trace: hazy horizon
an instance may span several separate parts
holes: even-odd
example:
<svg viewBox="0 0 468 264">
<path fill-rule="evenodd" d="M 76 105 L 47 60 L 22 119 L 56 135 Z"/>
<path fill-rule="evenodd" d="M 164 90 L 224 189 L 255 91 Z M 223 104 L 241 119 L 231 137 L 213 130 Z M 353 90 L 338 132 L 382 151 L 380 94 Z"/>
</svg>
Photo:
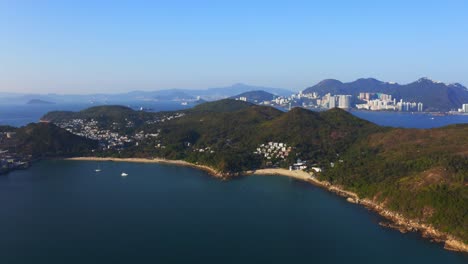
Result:
<svg viewBox="0 0 468 264">
<path fill-rule="evenodd" d="M 246 83 L 241 82 L 229 84 L 224 85 L 215 87 L 184 87 L 153 89 L 131 89 L 120 91 L 88 91 L 66 92 L 15 92 L 17 91 L 0 90 L 0 94 L 7 94 L 30 95 L 53 95 L 79 95 L 102 94 L 123 94 L 133 92 L 151 92 L 175 90 L 205 90 L 221 88 L 226 88 L 233 87 L 237 85 L 243 85 L 250 86 L 256 88 L 266 88 L 281 89 L 288 90 L 292 92 L 298 92 L 315 85 L 324 80 L 331 79 L 333 78 L 325 78 L 321 80 L 306 87 L 299 89 L 292 89 L 285 87 L 273 87 L 269 86 Z M 416 81 L 422 78 L 427 78 L 432 80 L 435 82 L 439 82 L 439 80 L 435 80 L 429 77 L 420 77 L 416 79 L 407 83 L 394 82 L 400 85 L 405 85 Z M 373 77 L 358 78 L 353 80 L 345 81 L 337 79 L 339 81 L 346 83 L 352 82 L 360 79 L 375 78 Z M 466 87 L 468 87 L 462 83 L 458 82 L 443 82 L 448 85 L 450 84 L 459 83 Z M 376 79 L 383 82 L 393 82 L 391 81 Z"/>
<path fill-rule="evenodd" d="M 239 82 L 257 86 L 281 88 L 298 91 L 329 78 L 347 82 L 370 77 L 384 81 L 406 84 L 425 76 L 438 81 L 468 85 L 468 54 L 466 50 L 468 43 L 468 1 L 393 1 L 384 3 L 367 0 L 349 2 L 336 0 L 318 4 L 307 1 L 291 1 L 284 3 L 265 1 L 237 1 L 233 3 L 221 3 L 181 1 L 134 2 L 94 1 L 65 2 L 59 1 L 19 1 L 0 2 L 0 33 L 4 40 L 0 42 L 0 92 L 78 94 L 103 93 L 119 93 L 137 90 L 150 91 L 176 88 L 183 89 L 202 89 L 228 86 Z"/>
</svg>

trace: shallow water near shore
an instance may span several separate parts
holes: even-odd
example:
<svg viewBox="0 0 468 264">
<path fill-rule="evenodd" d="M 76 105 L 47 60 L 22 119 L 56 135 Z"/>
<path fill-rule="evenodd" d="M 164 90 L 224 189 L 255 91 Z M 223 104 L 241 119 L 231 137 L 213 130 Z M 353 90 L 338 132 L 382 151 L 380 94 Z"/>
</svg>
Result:
<svg viewBox="0 0 468 264">
<path fill-rule="evenodd" d="M 36 163 L 28 170 L 14 172 L 0 177 L 0 263 L 185 263 L 192 262 L 215 263 L 439 263 L 467 263 L 468 255 L 444 250 L 441 245 L 432 243 L 416 234 L 401 234 L 397 231 L 379 226 L 380 216 L 358 205 L 348 203 L 342 198 L 310 184 L 280 176 L 251 176 L 225 181 L 210 177 L 207 173 L 193 168 L 162 164 L 143 164 L 135 163 L 51 160 Z M 127 177 L 120 177 L 121 172 L 129 173 Z M 103 170 L 99 173 L 93 172 L 98 167 Z"/>
</svg>

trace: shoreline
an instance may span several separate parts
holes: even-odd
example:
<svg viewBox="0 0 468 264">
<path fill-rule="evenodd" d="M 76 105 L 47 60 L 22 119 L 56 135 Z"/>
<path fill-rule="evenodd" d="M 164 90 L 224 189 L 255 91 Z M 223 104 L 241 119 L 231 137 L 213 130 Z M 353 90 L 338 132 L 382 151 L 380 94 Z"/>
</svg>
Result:
<svg viewBox="0 0 468 264">
<path fill-rule="evenodd" d="M 348 202 L 361 205 L 370 210 L 377 213 L 389 222 L 380 222 L 379 225 L 387 228 L 398 229 L 401 233 L 414 232 L 420 232 L 422 237 L 428 239 L 432 242 L 440 243 L 444 243 L 444 249 L 452 251 L 468 253 L 468 245 L 462 241 L 449 234 L 440 231 L 431 226 L 412 219 L 409 219 L 398 213 L 387 209 L 381 204 L 368 199 L 360 199 L 356 193 L 346 190 L 340 186 L 336 186 L 324 181 L 319 180 L 309 173 L 302 171 L 290 171 L 286 169 L 281 169 L 261 169 L 253 171 L 249 171 L 244 174 L 249 175 L 274 175 L 290 177 L 299 180 L 305 181 L 319 187 L 345 198 Z"/>
<path fill-rule="evenodd" d="M 122 162 L 143 163 L 169 164 L 190 167 L 202 170 L 217 178 L 226 178 L 226 175 L 208 166 L 195 164 L 186 161 L 180 160 L 171 160 L 159 158 L 148 159 L 146 158 L 116 158 L 108 157 L 110 158 L 96 157 L 75 157 L 71 158 L 64 158 L 61 160 L 82 161 L 102 161 Z"/>
<path fill-rule="evenodd" d="M 349 202 L 361 205 L 368 209 L 377 213 L 389 222 L 380 222 L 379 225 L 389 228 L 398 229 L 401 233 L 414 232 L 420 232 L 423 238 L 429 239 L 432 242 L 443 243 L 446 250 L 468 253 L 468 244 L 465 243 L 449 234 L 440 231 L 431 226 L 412 219 L 409 219 L 398 213 L 387 209 L 381 204 L 366 198 L 361 200 L 356 193 L 346 190 L 341 186 L 332 185 L 328 182 L 319 180 L 312 175 L 304 171 L 292 171 L 280 168 L 272 168 L 270 169 L 261 169 L 250 171 L 246 171 L 240 174 L 244 176 L 256 175 L 261 176 L 284 176 L 307 182 L 343 197 Z M 111 158 L 89 157 L 77 157 L 73 158 L 66 158 L 62 160 L 91 161 L 107 161 L 124 162 L 168 164 L 191 167 L 199 169 L 207 172 L 211 175 L 223 179 L 228 179 L 231 175 L 222 173 L 208 166 L 195 164 L 181 160 L 170 160 L 158 158 L 151 159 L 143 158 Z"/>
</svg>

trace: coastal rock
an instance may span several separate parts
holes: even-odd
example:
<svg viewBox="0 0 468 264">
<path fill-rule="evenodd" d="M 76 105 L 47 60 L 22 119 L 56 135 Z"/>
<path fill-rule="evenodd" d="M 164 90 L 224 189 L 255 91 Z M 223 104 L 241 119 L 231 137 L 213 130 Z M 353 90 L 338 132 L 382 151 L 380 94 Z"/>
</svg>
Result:
<svg viewBox="0 0 468 264">
<path fill-rule="evenodd" d="M 445 241 L 445 243 L 444 248 L 448 250 L 462 252 L 468 252 L 468 245 L 459 241 L 449 239 Z"/>
<path fill-rule="evenodd" d="M 351 198 L 353 197 L 348 197 L 346 200 L 351 203 L 358 204 L 359 203 L 359 199 Z"/>
</svg>

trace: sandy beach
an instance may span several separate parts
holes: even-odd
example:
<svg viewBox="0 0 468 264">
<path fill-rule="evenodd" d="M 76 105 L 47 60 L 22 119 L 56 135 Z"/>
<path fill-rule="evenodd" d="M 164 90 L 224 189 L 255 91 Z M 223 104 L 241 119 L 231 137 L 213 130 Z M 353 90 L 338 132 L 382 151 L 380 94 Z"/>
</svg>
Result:
<svg viewBox="0 0 468 264">
<path fill-rule="evenodd" d="M 250 171 L 245 174 L 250 175 L 278 175 L 285 176 L 301 180 L 308 181 L 312 179 L 312 175 L 304 171 L 296 170 L 292 171 L 285 169 L 280 168 L 276 168 L 274 169 L 261 169 L 253 171 Z"/>
<path fill-rule="evenodd" d="M 216 177 L 223 177 L 223 174 L 210 167 L 203 165 L 194 164 L 186 161 L 180 160 L 170 160 L 158 158 L 149 159 L 145 158 L 114 158 L 108 157 L 110 158 L 94 157 L 76 157 L 72 158 L 66 158 L 65 160 L 88 161 L 104 161 L 123 162 L 146 163 L 152 163 L 169 164 L 192 167 L 197 168 L 203 170 Z"/>
</svg>

